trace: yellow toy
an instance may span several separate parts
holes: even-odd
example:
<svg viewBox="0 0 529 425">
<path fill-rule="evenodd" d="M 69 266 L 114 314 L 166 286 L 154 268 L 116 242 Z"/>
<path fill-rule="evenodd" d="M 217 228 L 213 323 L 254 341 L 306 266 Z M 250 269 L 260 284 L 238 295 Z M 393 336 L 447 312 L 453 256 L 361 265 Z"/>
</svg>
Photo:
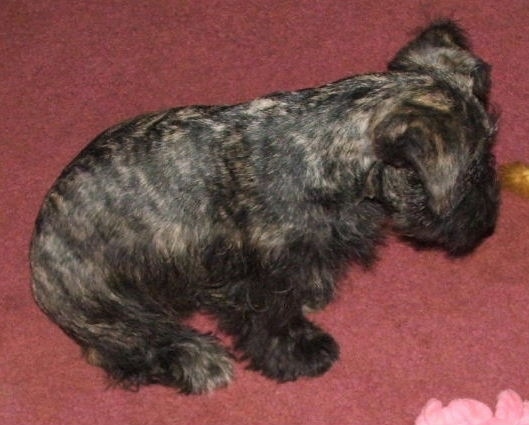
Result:
<svg viewBox="0 0 529 425">
<path fill-rule="evenodd" d="M 529 165 L 519 162 L 512 163 L 501 165 L 499 171 L 502 188 L 522 196 L 529 198 Z"/>
</svg>

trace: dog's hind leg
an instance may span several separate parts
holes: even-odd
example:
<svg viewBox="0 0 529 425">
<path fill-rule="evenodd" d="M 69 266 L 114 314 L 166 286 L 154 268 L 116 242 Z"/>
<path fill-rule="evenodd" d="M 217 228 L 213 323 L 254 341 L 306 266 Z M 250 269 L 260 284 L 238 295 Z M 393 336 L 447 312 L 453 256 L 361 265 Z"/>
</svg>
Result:
<svg viewBox="0 0 529 425">
<path fill-rule="evenodd" d="M 186 326 L 168 321 L 166 317 L 157 317 L 153 315 L 147 319 L 144 311 L 139 316 L 129 316 L 118 322 L 92 325 L 85 331 L 80 344 L 89 363 L 102 367 L 114 381 L 129 389 L 145 384 L 157 383 L 177 388 L 185 394 L 200 394 L 225 386 L 230 382 L 232 375 L 232 364 L 229 355 L 213 335 L 199 333 Z"/>
<path fill-rule="evenodd" d="M 232 376 L 231 356 L 212 335 L 202 334 L 181 323 L 182 314 L 160 304 L 133 283 L 111 284 L 105 268 L 86 258 L 77 258 L 71 253 L 58 249 L 48 250 L 45 245 L 34 244 L 32 252 L 33 294 L 42 310 L 82 347 L 88 362 L 103 368 L 114 381 L 132 389 L 143 384 L 157 383 L 177 388 L 184 393 L 203 393 L 228 384 Z"/>
<path fill-rule="evenodd" d="M 132 390 L 144 384 L 161 384 L 176 388 L 184 394 L 200 394 L 225 386 L 230 382 L 232 375 L 232 367 L 231 356 L 218 342 L 214 336 L 200 333 L 193 329 L 180 323 L 161 310 L 137 303 L 107 300 L 96 306 L 92 302 L 89 308 L 78 305 L 75 309 L 75 314 L 63 314 L 71 307 L 71 302 L 62 303 L 62 312 L 51 316 L 67 334 L 79 343 L 88 362 L 105 370 L 112 381 Z"/>
</svg>

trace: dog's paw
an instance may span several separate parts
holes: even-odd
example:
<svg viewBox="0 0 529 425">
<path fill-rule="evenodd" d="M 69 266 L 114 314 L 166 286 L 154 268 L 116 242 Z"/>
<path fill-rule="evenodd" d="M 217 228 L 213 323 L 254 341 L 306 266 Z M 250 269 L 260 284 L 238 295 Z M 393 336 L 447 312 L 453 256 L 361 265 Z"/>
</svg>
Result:
<svg viewBox="0 0 529 425">
<path fill-rule="evenodd" d="M 228 385 L 232 378 L 233 374 L 232 356 L 219 344 L 214 336 L 194 334 L 185 338 L 177 338 L 169 344 L 147 345 L 143 350 L 115 351 L 100 352 L 91 347 L 85 348 L 84 353 L 89 363 L 105 368 L 112 382 L 126 389 L 137 390 L 141 385 L 158 384 L 166 385 L 174 388 L 185 394 L 203 394 Z"/>
<path fill-rule="evenodd" d="M 304 376 L 313 377 L 325 373 L 339 357 L 339 348 L 333 337 L 306 321 L 302 326 L 291 327 L 266 341 L 262 341 L 261 352 L 258 356 L 251 356 L 250 368 L 260 370 L 264 375 L 282 382 L 295 380 Z"/>
<path fill-rule="evenodd" d="M 212 338 L 202 336 L 200 340 L 195 340 L 200 344 L 191 344 L 186 349 L 179 353 L 178 360 L 173 363 L 171 370 L 171 374 L 173 378 L 173 384 L 186 394 L 199 394 L 208 393 L 216 389 L 224 387 L 228 385 L 232 379 L 233 373 L 232 357 Z"/>
</svg>

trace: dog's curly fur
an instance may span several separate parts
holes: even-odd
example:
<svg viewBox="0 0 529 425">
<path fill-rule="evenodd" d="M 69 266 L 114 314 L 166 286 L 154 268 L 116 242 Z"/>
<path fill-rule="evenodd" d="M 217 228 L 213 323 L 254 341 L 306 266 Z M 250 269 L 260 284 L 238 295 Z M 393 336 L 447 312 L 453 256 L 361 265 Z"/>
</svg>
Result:
<svg viewBox="0 0 529 425">
<path fill-rule="evenodd" d="M 437 21 L 424 30 L 391 61 L 388 72 L 356 76 L 316 88 L 270 95 L 247 103 L 229 106 L 191 106 L 140 116 L 103 132 L 65 169 L 48 194 L 37 219 L 30 255 L 35 300 L 48 316 L 81 346 L 89 362 L 104 368 L 113 379 L 127 386 L 156 383 L 172 386 L 185 393 L 202 393 L 227 384 L 232 376 L 232 356 L 213 335 L 200 334 L 182 320 L 197 309 L 217 316 L 220 328 L 234 337 L 235 349 L 251 367 L 280 382 L 324 373 L 340 355 L 335 339 L 304 317 L 305 308 L 321 308 L 331 301 L 342 270 L 353 261 L 369 266 L 375 259 L 375 249 L 389 228 L 420 245 L 437 246 L 456 256 L 467 253 L 494 230 L 498 206 L 498 190 L 492 149 L 496 126 L 488 105 L 491 67 L 471 53 L 465 33 L 452 21 Z"/>
</svg>

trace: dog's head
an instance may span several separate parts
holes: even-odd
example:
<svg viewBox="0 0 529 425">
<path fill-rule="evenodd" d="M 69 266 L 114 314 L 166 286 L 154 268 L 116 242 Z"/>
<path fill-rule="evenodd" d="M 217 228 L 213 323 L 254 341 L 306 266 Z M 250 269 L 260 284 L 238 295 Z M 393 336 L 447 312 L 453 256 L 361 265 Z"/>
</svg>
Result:
<svg viewBox="0 0 529 425">
<path fill-rule="evenodd" d="M 424 90 L 405 91 L 397 106 L 380 121 L 375 130 L 375 152 L 383 165 L 380 170 L 380 197 L 390 211 L 394 228 L 405 237 L 424 245 L 440 246 L 453 255 L 462 255 L 472 250 L 484 238 L 493 232 L 497 216 L 499 192 L 492 149 L 497 123 L 487 110 L 490 85 L 490 67 L 470 52 L 467 40 L 462 31 L 453 22 L 443 21 L 432 24 L 399 52 L 389 66 L 390 71 L 425 74 L 432 77 L 433 84 Z"/>
</svg>

